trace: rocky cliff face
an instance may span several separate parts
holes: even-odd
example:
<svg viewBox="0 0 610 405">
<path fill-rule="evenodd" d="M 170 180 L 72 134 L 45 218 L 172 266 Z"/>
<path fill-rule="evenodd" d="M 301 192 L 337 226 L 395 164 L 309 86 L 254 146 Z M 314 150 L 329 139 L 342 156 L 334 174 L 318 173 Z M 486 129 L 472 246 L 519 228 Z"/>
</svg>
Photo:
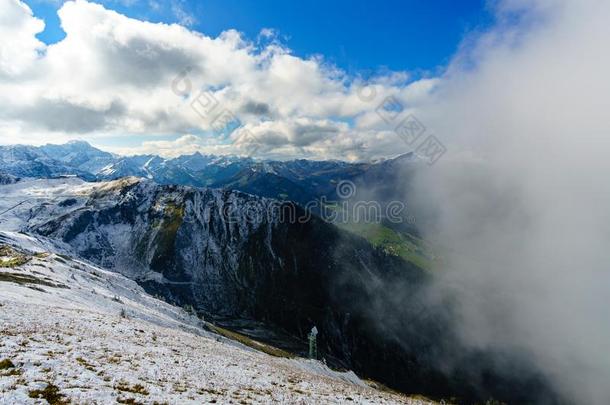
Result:
<svg viewBox="0 0 610 405">
<path fill-rule="evenodd" d="M 291 329 L 306 331 L 329 310 L 326 306 L 331 301 L 341 301 L 346 293 L 356 288 L 372 287 L 391 275 L 400 275 L 401 279 L 412 281 L 413 289 L 426 277 L 421 270 L 373 248 L 364 240 L 345 233 L 315 217 L 308 217 L 298 206 L 232 191 L 156 185 L 150 182 L 131 178 L 98 186 L 86 200 L 68 200 L 55 206 L 47 205 L 40 207 L 30 220 L 30 230 L 68 242 L 82 256 L 127 275 L 178 304 L 192 304 L 204 312 L 217 315 L 253 317 L 291 325 Z"/>
<path fill-rule="evenodd" d="M 58 204 L 43 205 L 31 211 L 28 230 L 65 241 L 84 257 L 135 279 L 149 291 L 179 305 L 188 304 L 207 315 L 260 321 L 302 339 L 314 324 L 320 330 L 319 341 L 320 353 L 334 362 L 408 392 L 482 398 L 486 396 L 528 398 L 541 384 L 524 366 L 522 374 L 516 373 L 512 363 L 508 377 L 492 367 L 494 360 L 474 353 L 461 352 L 451 331 L 448 312 L 440 312 L 427 307 L 423 296 L 428 276 L 416 267 L 373 248 L 363 239 L 345 233 L 315 217 L 305 221 L 298 221 L 305 213 L 296 206 L 232 191 L 197 189 L 179 186 L 159 186 L 147 181 L 128 178 L 94 187 L 87 196 L 68 199 Z M 508 378 L 513 380 L 509 392 L 500 384 Z M 451 369 L 442 365 L 451 355 Z"/>
</svg>

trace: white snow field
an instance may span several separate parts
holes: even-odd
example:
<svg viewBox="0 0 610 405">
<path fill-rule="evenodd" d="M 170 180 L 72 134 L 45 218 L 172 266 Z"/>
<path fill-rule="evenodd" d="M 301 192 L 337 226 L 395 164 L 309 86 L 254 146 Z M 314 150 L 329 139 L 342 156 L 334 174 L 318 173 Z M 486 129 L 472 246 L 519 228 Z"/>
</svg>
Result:
<svg viewBox="0 0 610 405">
<path fill-rule="evenodd" d="M 269 403 L 288 404 L 371 403 L 432 404 L 423 398 L 413 398 L 376 388 L 362 381 L 352 373 L 336 373 L 317 361 L 274 357 L 204 330 L 202 320 L 147 294 L 133 281 L 119 274 L 107 271 L 70 255 L 66 247 L 44 238 L 7 230 L 17 225 L 12 217 L 9 226 L 0 231 L 0 383 L 0 404 L 47 403 L 104 404 L 115 403 L 170 404 L 221 403 L 248 404 Z M 0 206 L 13 204 L 5 200 Z M 4 197 L 0 186 L 0 201 Z"/>
</svg>

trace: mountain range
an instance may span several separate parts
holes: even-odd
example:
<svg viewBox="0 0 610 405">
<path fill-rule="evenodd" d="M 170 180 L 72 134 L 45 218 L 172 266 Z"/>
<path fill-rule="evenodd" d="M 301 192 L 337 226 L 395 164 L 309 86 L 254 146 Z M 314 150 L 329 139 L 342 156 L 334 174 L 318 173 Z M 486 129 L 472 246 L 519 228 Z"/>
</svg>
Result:
<svg viewBox="0 0 610 405">
<path fill-rule="evenodd" d="M 63 145 L 26 146 L 22 145 L 0 146 L 0 173 L 19 177 L 50 178 L 65 176 L 76 176 L 86 180 L 112 180 L 132 176 L 150 179 L 159 184 L 173 184 L 199 187 L 228 188 L 266 197 L 292 201 L 303 204 L 321 197 L 336 198 L 336 185 L 341 181 L 366 182 L 367 188 L 381 184 L 394 174 L 404 174 L 405 168 L 417 166 L 416 157 L 410 153 L 397 158 L 375 163 L 350 163 L 339 161 L 314 161 L 301 159 L 289 161 L 259 161 L 247 157 L 204 155 L 198 152 L 169 159 L 153 155 L 121 156 L 100 150 L 83 141 L 72 141 Z M 371 184 L 377 180 L 380 184 Z"/>
<path fill-rule="evenodd" d="M 21 178 L 53 178 L 73 176 L 89 181 L 107 181 L 131 176 L 148 179 L 162 185 L 179 185 L 241 191 L 253 195 L 284 201 L 291 201 L 351 232 L 365 236 L 370 242 L 423 268 L 428 268 L 434 256 L 420 238 L 414 215 L 408 208 L 408 196 L 404 195 L 405 185 L 422 164 L 413 154 L 405 154 L 395 158 L 372 163 L 351 163 L 340 161 L 314 161 L 302 159 L 288 161 L 256 160 L 246 157 L 205 155 L 197 153 L 167 159 L 154 155 L 121 156 L 100 150 L 83 141 L 73 141 L 63 145 L 28 146 L 22 145 L 0 146 L 0 183 L 9 183 Z M 373 202 L 381 208 L 375 220 L 359 221 L 351 217 L 348 209 L 342 203 L 350 199 L 352 208 L 357 201 L 368 203 Z M 401 211 L 399 220 L 388 221 L 382 214 L 389 203 L 397 201 L 407 203 L 407 208 Z M 347 182 L 348 194 L 337 194 L 337 187 Z"/>
</svg>

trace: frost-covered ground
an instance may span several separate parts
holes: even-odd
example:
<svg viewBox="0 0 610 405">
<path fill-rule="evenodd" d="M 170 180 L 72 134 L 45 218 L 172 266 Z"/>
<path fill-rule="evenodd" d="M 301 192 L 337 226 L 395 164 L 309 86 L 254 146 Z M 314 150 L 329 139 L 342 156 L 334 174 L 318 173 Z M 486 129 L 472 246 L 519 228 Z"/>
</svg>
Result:
<svg viewBox="0 0 610 405">
<path fill-rule="evenodd" d="M 0 230 L 19 230 L 29 218 L 29 210 L 44 204 L 55 204 L 68 198 L 73 198 L 77 200 L 77 204 L 82 205 L 93 190 L 101 186 L 106 183 L 89 183 L 77 178 L 62 178 L 60 179 L 24 179 L 14 184 L 4 184 L 0 185 Z"/>
<path fill-rule="evenodd" d="M 0 252 L 7 264 L 24 253 L 29 262 L 0 269 L 0 403 L 46 403 L 31 396 L 38 396 L 75 403 L 240 403 L 403 403 L 422 404 L 426 402 L 371 388 L 351 373 L 337 373 L 314 361 L 273 357 L 206 331 L 202 327 L 202 321 L 180 309 L 147 295 L 136 283 L 118 274 L 106 271 L 87 262 L 62 254 L 62 247 L 51 241 L 14 232 L 0 232 L 0 246 L 12 246 L 17 250 Z"/>
</svg>

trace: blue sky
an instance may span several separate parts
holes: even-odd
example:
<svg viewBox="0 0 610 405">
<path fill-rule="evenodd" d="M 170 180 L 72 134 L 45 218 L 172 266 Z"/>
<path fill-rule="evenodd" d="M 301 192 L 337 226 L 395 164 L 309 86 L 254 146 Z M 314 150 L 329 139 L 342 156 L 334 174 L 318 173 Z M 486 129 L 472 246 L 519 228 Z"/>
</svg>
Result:
<svg viewBox="0 0 610 405">
<path fill-rule="evenodd" d="M 320 54 L 328 61 L 351 73 L 366 75 L 385 69 L 397 71 L 406 70 L 416 74 L 423 71 L 434 71 L 448 62 L 466 33 L 488 26 L 491 20 L 485 0 L 435 0 L 427 1 L 417 0 L 389 1 L 339 0 L 331 1 L 313 0 L 302 2 L 271 0 L 250 1 L 238 0 L 173 1 L 161 2 L 142 0 L 109 0 L 100 2 L 106 7 L 131 17 L 154 22 L 180 22 L 195 30 L 214 37 L 223 31 L 233 27 L 254 41 L 263 27 L 277 30 L 283 43 L 297 55 L 303 57 Z M 46 28 L 38 37 L 45 43 L 53 43 L 63 38 L 64 34 L 60 27 L 56 11 L 63 2 L 44 0 L 25 0 L 37 16 L 45 20 Z"/>
</svg>

